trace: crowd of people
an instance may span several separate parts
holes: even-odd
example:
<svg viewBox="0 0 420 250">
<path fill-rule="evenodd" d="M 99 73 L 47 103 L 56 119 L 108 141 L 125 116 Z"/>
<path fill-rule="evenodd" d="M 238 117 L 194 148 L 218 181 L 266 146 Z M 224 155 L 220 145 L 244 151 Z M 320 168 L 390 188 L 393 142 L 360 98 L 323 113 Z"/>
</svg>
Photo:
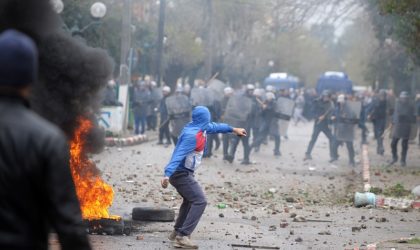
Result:
<svg viewBox="0 0 420 250">
<path fill-rule="evenodd" d="M 237 137 L 226 134 L 220 137 L 216 135 L 208 135 L 208 141 L 204 157 L 211 157 L 214 150 L 223 145 L 223 159 L 233 163 L 238 145 L 242 143 L 244 154 L 242 164 L 250 164 L 250 152 L 258 153 L 261 145 L 267 144 L 267 140 L 272 139 L 274 143 L 273 156 L 281 156 L 281 140 L 288 139 L 287 131 L 290 123 L 296 125 L 314 120 L 313 132 L 306 151 L 304 159 L 310 161 L 312 151 L 321 132 L 327 137 L 329 142 L 330 162 L 334 162 L 339 158 L 338 149 L 342 144 L 347 147 L 349 165 L 355 166 L 355 156 L 354 141 L 359 138 L 361 143 L 367 143 L 369 134 L 368 123 L 371 122 L 378 155 L 385 155 L 384 137 L 390 133 L 392 158 L 389 162 L 391 166 L 399 161 L 402 166 L 406 165 L 407 153 L 409 141 L 415 139 L 420 113 L 420 94 L 414 99 L 410 99 L 409 93 L 404 91 L 396 98 L 392 90 L 365 91 L 351 94 L 333 92 L 326 90 L 319 94 L 312 88 L 305 89 L 283 88 L 278 89 L 270 85 L 263 87 L 258 84 L 236 85 L 216 89 L 200 80 L 195 81 L 193 89 L 188 85 L 177 85 L 174 91 L 168 86 L 158 87 L 148 76 L 134 84 L 131 93 L 131 105 L 134 116 L 134 133 L 141 134 L 148 130 L 159 130 L 159 144 L 176 144 L 183 127 L 191 120 L 191 110 L 196 106 L 205 106 L 209 108 L 213 121 L 224 122 L 247 129 L 251 133 L 246 137 Z M 402 143 L 401 155 L 398 157 L 397 144 L 401 139 Z"/>
</svg>

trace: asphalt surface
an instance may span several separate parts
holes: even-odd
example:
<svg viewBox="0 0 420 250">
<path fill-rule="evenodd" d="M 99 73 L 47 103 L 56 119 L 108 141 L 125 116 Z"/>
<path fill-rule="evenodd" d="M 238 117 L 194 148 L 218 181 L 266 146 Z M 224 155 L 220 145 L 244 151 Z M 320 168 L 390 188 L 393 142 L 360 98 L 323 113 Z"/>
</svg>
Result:
<svg viewBox="0 0 420 250">
<path fill-rule="evenodd" d="M 251 153 L 252 165 L 241 165 L 242 146 L 238 147 L 237 158 L 232 165 L 223 161 L 221 146 L 212 158 L 204 160 L 195 176 L 205 191 L 209 204 L 192 238 L 203 249 L 247 249 L 233 246 L 231 244 L 277 247 L 281 249 L 353 249 L 358 246 L 364 247 L 369 243 L 385 241 L 402 237 L 420 237 L 420 210 L 403 211 L 373 208 L 354 208 L 351 201 L 355 191 L 363 191 L 360 158 L 360 143 L 355 141 L 357 167 L 349 166 L 345 147 L 340 147 L 340 159 L 333 164 L 329 163 L 327 138 L 321 134 L 313 152 L 313 160 L 304 162 L 303 158 L 312 130 L 312 123 L 289 127 L 288 140 L 282 139 L 281 148 L 282 157 L 273 156 L 273 142 L 263 145 L 259 153 Z M 114 214 L 130 220 L 132 207 L 168 207 L 177 210 L 182 202 L 173 187 L 162 189 L 160 183 L 164 167 L 170 158 L 173 147 L 157 146 L 156 133 L 149 131 L 150 141 L 136 146 L 121 148 L 108 148 L 102 153 L 93 157 L 105 180 L 113 186 L 115 194 L 114 203 L 110 210 Z M 90 236 L 94 249 L 172 249 L 172 243 L 166 239 L 172 229 L 173 223 L 139 223 L 133 233 L 128 236 L 117 236 L 95 235 Z M 410 145 L 408 167 L 387 167 L 386 162 L 390 159 L 388 141 L 386 141 L 387 151 L 384 157 L 374 155 L 376 143 L 370 138 L 372 186 L 385 187 L 403 182 L 405 188 L 410 189 L 420 184 L 420 159 L 417 145 Z M 58 242 L 52 238 L 51 243 L 53 249 L 57 248 Z M 220 203 L 226 204 L 227 208 L 221 209 L 216 206 Z M 403 245 L 396 249 L 411 249 Z"/>
</svg>

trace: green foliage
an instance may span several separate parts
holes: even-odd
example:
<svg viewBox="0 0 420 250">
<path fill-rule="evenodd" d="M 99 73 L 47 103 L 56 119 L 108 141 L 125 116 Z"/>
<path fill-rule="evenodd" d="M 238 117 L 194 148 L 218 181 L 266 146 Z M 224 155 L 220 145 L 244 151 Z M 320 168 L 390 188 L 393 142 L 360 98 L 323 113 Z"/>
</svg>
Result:
<svg viewBox="0 0 420 250">
<path fill-rule="evenodd" d="M 417 237 L 415 238 L 410 239 L 406 242 L 409 244 L 419 244 L 420 246 L 420 238 Z"/>
<path fill-rule="evenodd" d="M 383 193 L 385 196 L 398 197 L 404 197 L 410 195 L 411 192 L 408 190 L 406 190 L 402 184 L 399 183 L 395 185 L 387 188 L 383 191 Z"/>
<path fill-rule="evenodd" d="M 389 16 L 391 20 L 392 34 L 407 50 L 409 54 L 417 64 L 420 64 L 420 46 L 419 48 L 420 40 L 420 1 L 414 0 L 376 0 L 375 3 L 383 15 Z"/>
<path fill-rule="evenodd" d="M 376 34 L 376 37 L 379 43 L 378 47 L 372 56 L 366 74 L 366 80 L 373 82 L 378 81 L 380 88 L 393 88 L 397 95 L 401 90 L 414 91 L 417 87 L 415 85 L 415 75 L 420 62 L 418 41 L 420 33 L 418 29 L 420 25 L 415 28 L 412 24 L 419 22 L 419 1 L 404 0 L 400 1 L 388 0 L 371 0 L 366 2 L 366 9 L 368 12 Z"/>
<path fill-rule="evenodd" d="M 334 25 L 323 24 L 310 30 L 305 22 L 310 14 L 311 10 L 318 1 L 286 1 L 288 4 L 281 4 L 277 1 L 235 0 L 233 1 L 217 0 L 167 0 L 165 28 L 166 43 L 164 45 L 163 68 L 165 83 L 174 84 L 179 77 L 206 78 L 205 64 L 212 59 L 214 72 L 218 72 L 221 79 L 232 82 L 260 82 L 271 72 L 287 72 L 297 75 L 309 86 L 313 86 L 319 74 L 327 70 L 343 70 L 341 59 L 344 59 L 351 77 L 362 75 L 373 49 L 363 47 L 363 39 L 355 40 L 350 31 L 344 44 L 335 45 Z M 156 54 L 159 5 L 154 1 L 133 1 L 133 24 L 136 28 L 132 38 L 132 43 L 139 60 L 133 70 L 133 74 L 156 74 Z M 102 0 L 108 7 L 107 15 L 101 21 L 101 25 L 92 25 L 81 35 L 89 46 L 105 48 L 118 66 L 120 60 L 122 8 L 122 1 L 110 0 Z M 65 0 L 65 9 L 62 17 L 69 29 L 76 27 L 83 28 L 94 21 L 90 16 L 89 9 L 94 0 Z M 135 9 L 147 9 L 148 18 L 143 18 Z M 344 49 L 346 53 L 338 54 L 337 49 Z M 274 67 L 267 65 L 270 60 L 274 61 Z M 361 77 L 356 82 L 365 83 Z M 213 20 L 212 27 L 210 30 L 210 20 Z M 378 72 L 386 67 L 379 67 Z M 212 13 L 209 7 L 212 2 Z M 118 67 L 114 71 L 118 74 Z M 211 47 L 210 36 L 213 42 Z"/>
<path fill-rule="evenodd" d="M 378 195 L 383 193 L 383 190 L 381 188 L 375 187 L 371 187 L 369 191 L 370 192 L 375 194 Z"/>
</svg>

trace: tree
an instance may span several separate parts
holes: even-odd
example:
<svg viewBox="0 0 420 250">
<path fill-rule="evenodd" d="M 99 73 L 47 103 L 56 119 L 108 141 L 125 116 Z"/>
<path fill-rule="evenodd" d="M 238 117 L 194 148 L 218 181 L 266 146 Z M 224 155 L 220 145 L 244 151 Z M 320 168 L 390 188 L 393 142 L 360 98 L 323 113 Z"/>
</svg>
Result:
<svg viewBox="0 0 420 250">
<path fill-rule="evenodd" d="M 406 48 L 408 53 L 413 59 L 418 66 L 420 63 L 420 46 L 419 48 L 420 40 L 420 2 L 416 0 L 375 0 L 374 2 L 377 6 L 382 15 L 388 16 L 391 20 L 392 34 L 402 46 Z"/>
<path fill-rule="evenodd" d="M 419 10 L 419 6 L 418 1 L 411 1 L 407 0 L 397 1 L 387 0 L 381 1 L 375 0 L 366 1 L 366 9 L 370 16 L 379 44 L 379 46 L 370 63 L 367 75 L 368 79 L 379 81 L 379 87 L 393 87 L 397 93 L 403 90 L 407 91 L 416 90 L 414 78 L 416 74 L 419 63 L 418 46 L 415 42 L 419 37 L 418 25 L 415 29 L 415 23 L 419 22 L 418 16 Z M 411 30 L 406 29 L 411 26 Z"/>
</svg>

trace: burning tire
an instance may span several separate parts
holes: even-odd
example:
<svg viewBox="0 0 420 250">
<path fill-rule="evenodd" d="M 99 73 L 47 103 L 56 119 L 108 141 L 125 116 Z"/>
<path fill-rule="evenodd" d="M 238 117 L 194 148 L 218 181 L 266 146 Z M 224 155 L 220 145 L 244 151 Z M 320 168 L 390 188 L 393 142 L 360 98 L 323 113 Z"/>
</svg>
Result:
<svg viewBox="0 0 420 250">
<path fill-rule="evenodd" d="M 84 221 L 87 227 L 88 233 L 91 234 L 97 234 L 116 235 L 120 235 L 124 234 L 129 235 L 131 232 L 131 228 L 125 227 L 124 221 L 120 219 L 111 219 L 103 218 L 105 219 L 87 220 Z"/>
<path fill-rule="evenodd" d="M 166 222 L 170 222 L 174 221 L 175 217 L 175 213 L 174 210 L 167 208 L 161 208 L 141 207 L 135 207 L 137 208 L 133 208 L 132 214 L 132 218 L 133 220 L 144 221 L 151 221 Z"/>
</svg>

